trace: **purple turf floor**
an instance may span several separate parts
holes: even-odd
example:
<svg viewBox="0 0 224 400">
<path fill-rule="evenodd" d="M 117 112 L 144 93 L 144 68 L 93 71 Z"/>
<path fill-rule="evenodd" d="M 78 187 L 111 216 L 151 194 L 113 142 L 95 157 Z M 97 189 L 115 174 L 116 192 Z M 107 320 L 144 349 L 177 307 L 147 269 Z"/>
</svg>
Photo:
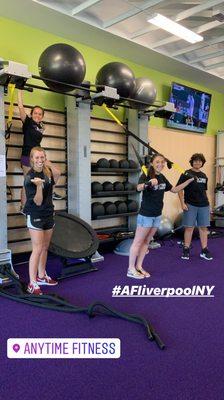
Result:
<svg viewBox="0 0 224 400">
<path fill-rule="evenodd" d="M 0 381 L 0 391 L 1 399 L 12 400 L 43 400 L 47 399 L 62 400 L 72 399 L 87 400 L 121 400 L 224 400 L 224 257 L 223 252 L 224 238 L 210 240 L 210 249 L 214 256 L 214 260 L 210 262 L 199 259 L 200 246 L 198 241 L 193 242 L 191 261 L 180 260 L 181 250 L 175 242 L 173 247 L 168 240 L 162 248 L 151 251 L 145 260 L 145 266 L 149 267 L 152 277 L 142 282 L 126 278 L 127 257 L 105 254 L 105 261 L 99 264 L 99 271 L 61 281 L 58 287 L 47 289 L 46 292 L 56 292 L 77 305 L 85 306 L 96 300 L 102 301 L 122 311 L 141 314 L 151 321 L 165 343 L 167 348 L 163 351 L 159 350 L 154 342 L 148 341 L 143 327 L 129 322 L 108 317 L 99 317 L 89 320 L 87 316 L 82 314 L 74 315 L 41 309 L 13 302 L 4 298 L 0 299 L 1 330 L 0 353 L 1 364 Z M 118 337 L 121 341 L 121 358 L 116 360 L 19 360 L 6 359 L 6 344 L 9 337 L 60 337 Z M 111 298 L 111 292 L 114 285 L 143 285 L 157 287 L 190 287 L 194 285 L 215 285 L 214 298 L 153 298 Z M 60 267 L 58 260 L 50 257 L 48 273 L 54 276 Z M 23 277 L 27 275 L 27 265 L 17 268 Z"/>
</svg>

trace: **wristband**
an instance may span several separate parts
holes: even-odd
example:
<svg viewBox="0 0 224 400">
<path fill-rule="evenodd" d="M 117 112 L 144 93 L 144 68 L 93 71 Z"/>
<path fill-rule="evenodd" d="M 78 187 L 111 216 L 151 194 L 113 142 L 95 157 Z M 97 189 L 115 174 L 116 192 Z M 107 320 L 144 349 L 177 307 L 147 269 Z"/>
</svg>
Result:
<svg viewBox="0 0 224 400">
<path fill-rule="evenodd" d="M 152 188 L 152 185 L 150 181 L 149 182 L 144 184 L 144 190 L 147 190 Z"/>
</svg>

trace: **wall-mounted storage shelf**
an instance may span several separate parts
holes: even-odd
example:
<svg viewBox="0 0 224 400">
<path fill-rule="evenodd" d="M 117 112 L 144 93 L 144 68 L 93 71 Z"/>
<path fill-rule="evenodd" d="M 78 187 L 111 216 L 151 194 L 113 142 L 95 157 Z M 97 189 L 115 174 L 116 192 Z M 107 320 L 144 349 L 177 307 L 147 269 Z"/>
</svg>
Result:
<svg viewBox="0 0 224 400">
<path fill-rule="evenodd" d="M 136 190 L 131 190 L 133 191 L 105 191 L 97 192 L 97 194 L 92 194 L 92 198 L 110 197 L 125 196 L 133 194 L 136 194 Z"/>
<path fill-rule="evenodd" d="M 109 215 L 109 214 L 101 216 L 99 216 L 93 219 L 94 220 L 101 220 L 105 219 L 114 218 L 124 217 L 133 216 L 138 214 L 137 210 L 136 212 L 132 212 L 119 214 L 113 214 Z"/>
<path fill-rule="evenodd" d="M 97 167 L 97 166 L 94 162 L 93 164 L 92 162 L 91 167 L 92 172 L 107 173 L 107 172 L 110 173 L 114 172 L 115 173 L 123 173 L 127 172 L 128 173 L 133 173 L 138 172 L 141 170 L 137 168 L 105 168 Z"/>
</svg>

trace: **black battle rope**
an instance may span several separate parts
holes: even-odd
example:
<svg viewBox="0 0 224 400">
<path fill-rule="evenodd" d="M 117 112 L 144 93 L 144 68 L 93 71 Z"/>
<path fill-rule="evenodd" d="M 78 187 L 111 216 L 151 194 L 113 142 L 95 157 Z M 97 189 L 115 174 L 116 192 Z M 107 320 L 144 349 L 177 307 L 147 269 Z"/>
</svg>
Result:
<svg viewBox="0 0 224 400">
<path fill-rule="evenodd" d="M 0 295 L 14 301 L 21 302 L 26 304 L 51 310 L 72 313 L 85 313 L 91 318 L 100 315 L 104 315 L 126 320 L 135 323 L 143 325 L 146 330 L 147 336 L 150 341 L 155 341 L 158 346 L 161 350 L 166 347 L 150 323 L 143 317 L 139 315 L 121 312 L 101 302 L 94 302 L 86 307 L 75 306 L 67 300 L 56 294 L 43 295 L 39 296 L 26 293 L 26 285 L 17 278 L 16 278 L 11 269 L 11 264 L 5 264 L 0 266 L 0 273 L 5 277 L 9 278 L 10 282 L 0 285 Z"/>
</svg>

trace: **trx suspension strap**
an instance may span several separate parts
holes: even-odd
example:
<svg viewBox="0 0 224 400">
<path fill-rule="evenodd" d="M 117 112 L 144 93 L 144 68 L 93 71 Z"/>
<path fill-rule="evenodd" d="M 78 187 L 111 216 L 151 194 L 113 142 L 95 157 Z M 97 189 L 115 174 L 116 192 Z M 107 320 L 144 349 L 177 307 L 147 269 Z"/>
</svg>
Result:
<svg viewBox="0 0 224 400">
<path fill-rule="evenodd" d="M 139 163 L 141 167 L 142 172 L 144 173 L 147 178 L 148 174 L 148 170 L 146 166 L 143 162 L 140 155 L 139 154 L 133 144 L 132 145 L 133 149 L 135 153 L 136 157 L 137 158 Z"/>
<path fill-rule="evenodd" d="M 147 148 L 148 148 L 151 154 L 158 154 L 159 152 L 153 148 L 147 143 L 141 139 L 136 135 L 125 127 L 124 125 L 114 114 L 104 103 L 103 106 L 103 107 L 106 111 L 117 123 L 119 125 L 124 129 L 124 133 L 129 136 L 131 136 L 136 139 L 136 140 L 142 144 Z M 168 158 L 164 157 L 167 163 L 167 167 L 170 169 L 173 168 L 177 170 L 178 172 L 183 174 L 185 172 L 183 168 L 182 168 L 177 164 L 169 160 Z"/>
<path fill-rule="evenodd" d="M 12 124 L 13 113 L 14 105 L 14 97 L 16 84 L 9 83 L 8 85 L 9 103 L 10 101 L 8 112 L 8 118 L 6 124 L 5 138 L 7 141 L 10 137 L 10 133 Z M 8 195 L 11 201 L 12 199 L 12 193 L 11 189 L 7 184 L 7 197 Z M 7 159 L 8 151 L 8 147 L 6 143 L 6 171 L 8 167 Z"/>
<path fill-rule="evenodd" d="M 10 83 L 8 85 L 9 100 L 10 104 L 9 103 L 8 117 L 6 125 L 6 129 L 5 138 L 8 139 L 9 139 L 10 135 L 10 131 L 12 123 L 13 113 L 14 106 L 14 102 L 15 86 L 17 85 Z"/>
</svg>

